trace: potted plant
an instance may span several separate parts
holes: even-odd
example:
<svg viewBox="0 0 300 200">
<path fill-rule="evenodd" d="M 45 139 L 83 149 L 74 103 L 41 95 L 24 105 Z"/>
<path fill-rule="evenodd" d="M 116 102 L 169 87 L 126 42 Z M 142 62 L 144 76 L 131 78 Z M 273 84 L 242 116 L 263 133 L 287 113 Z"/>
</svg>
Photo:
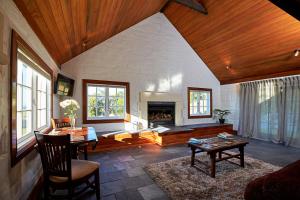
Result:
<svg viewBox="0 0 300 200">
<path fill-rule="evenodd" d="M 61 102 L 60 101 L 60 106 L 65 110 L 64 115 L 68 117 L 69 117 L 70 121 L 71 128 L 75 128 L 75 120 L 77 117 L 76 111 L 80 108 L 79 104 L 76 100 L 70 99 L 66 99 L 68 100 L 65 100 Z"/>
<path fill-rule="evenodd" d="M 230 110 L 224 110 L 218 109 L 214 109 L 214 117 L 218 118 L 219 119 L 219 123 L 222 124 L 224 124 L 225 120 L 225 116 L 229 115 L 231 113 Z"/>
</svg>

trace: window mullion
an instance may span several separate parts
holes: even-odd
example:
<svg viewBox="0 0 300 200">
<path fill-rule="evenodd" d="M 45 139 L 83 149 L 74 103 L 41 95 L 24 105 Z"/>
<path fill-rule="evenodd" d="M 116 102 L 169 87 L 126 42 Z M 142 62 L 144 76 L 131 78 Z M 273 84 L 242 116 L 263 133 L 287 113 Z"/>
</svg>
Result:
<svg viewBox="0 0 300 200">
<path fill-rule="evenodd" d="M 33 73 L 32 76 L 32 100 L 31 98 L 32 104 L 32 131 L 37 129 L 37 118 L 38 120 L 37 114 L 38 110 L 37 109 L 37 103 L 38 105 L 37 98 L 37 85 L 38 83 L 36 73 Z"/>
<path fill-rule="evenodd" d="M 105 117 L 109 117 L 109 87 L 105 87 Z"/>
<path fill-rule="evenodd" d="M 197 113 L 200 114 L 200 101 L 199 92 L 197 92 Z"/>
<path fill-rule="evenodd" d="M 99 87 L 94 87 L 96 88 L 95 99 L 95 115 L 96 119 L 99 115 L 98 116 L 98 111 L 97 98 L 97 94 L 98 90 L 97 92 L 98 88 Z"/>
<path fill-rule="evenodd" d="M 48 86 L 49 88 L 48 83 L 46 80 L 46 91 L 45 96 L 46 94 L 46 107 L 45 111 L 46 117 L 46 126 L 48 126 L 48 122 L 51 121 L 47 118 L 49 117 L 48 114 L 48 107 L 49 103 L 48 94 Z"/>
</svg>

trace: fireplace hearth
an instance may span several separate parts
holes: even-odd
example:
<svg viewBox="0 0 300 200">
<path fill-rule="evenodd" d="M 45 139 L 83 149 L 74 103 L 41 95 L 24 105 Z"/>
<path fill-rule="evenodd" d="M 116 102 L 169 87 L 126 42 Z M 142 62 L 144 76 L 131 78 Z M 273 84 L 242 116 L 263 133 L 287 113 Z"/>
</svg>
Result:
<svg viewBox="0 0 300 200">
<path fill-rule="evenodd" d="M 154 128 L 159 126 L 160 125 L 175 125 L 175 102 L 156 102 L 158 101 L 153 102 L 149 101 L 148 104 L 148 127 L 150 128 Z"/>
</svg>

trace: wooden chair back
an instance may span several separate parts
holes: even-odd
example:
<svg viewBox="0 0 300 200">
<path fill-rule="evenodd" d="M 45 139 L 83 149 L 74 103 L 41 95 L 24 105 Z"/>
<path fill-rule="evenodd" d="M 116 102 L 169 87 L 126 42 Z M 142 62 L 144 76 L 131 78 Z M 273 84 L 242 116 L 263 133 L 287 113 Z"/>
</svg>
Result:
<svg viewBox="0 0 300 200">
<path fill-rule="evenodd" d="M 71 151 L 70 136 L 69 134 L 56 136 L 52 135 L 49 135 L 41 134 L 37 131 L 35 131 L 35 135 L 38 145 L 38 149 L 41 157 L 44 174 L 45 178 L 49 180 L 49 176 L 51 176 L 68 177 L 68 181 L 71 181 Z"/>
<path fill-rule="evenodd" d="M 71 127 L 70 119 L 69 118 L 57 119 L 53 119 L 52 117 L 51 121 L 53 129 L 63 128 L 67 127 Z"/>
</svg>

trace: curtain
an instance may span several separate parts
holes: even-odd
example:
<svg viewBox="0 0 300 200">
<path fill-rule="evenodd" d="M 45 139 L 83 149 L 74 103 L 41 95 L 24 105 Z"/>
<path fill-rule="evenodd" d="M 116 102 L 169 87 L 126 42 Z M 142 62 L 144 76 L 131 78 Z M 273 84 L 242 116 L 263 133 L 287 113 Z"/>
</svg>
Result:
<svg viewBox="0 0 300 200">
<path fill-rule="evenodd" d="M 292 146 L 300 147 L 300 76 L 295 76 L 286 78 L 242 83 L 240 89 L 240 116 L 238 133 L 242 136 L 265 140 Z"/>
</svg>

